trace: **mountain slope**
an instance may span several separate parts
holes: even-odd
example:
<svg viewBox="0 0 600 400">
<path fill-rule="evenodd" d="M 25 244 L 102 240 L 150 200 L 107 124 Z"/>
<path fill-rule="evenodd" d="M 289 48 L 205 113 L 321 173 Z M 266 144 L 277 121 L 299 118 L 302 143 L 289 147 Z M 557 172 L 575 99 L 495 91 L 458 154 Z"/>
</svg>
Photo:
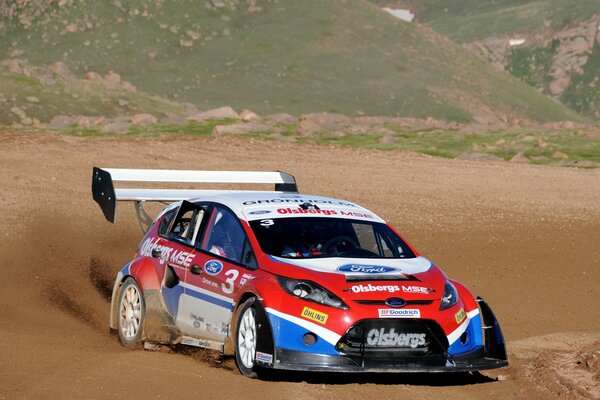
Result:
<svg viewBox="0 0 600 400">
<path fill-rule="evenodd" d="M 427 24 L 443 35 L 459 43 L 468 43 L 494 36 L 503 36 L 517 33 L 526 34 L 540 31 L 544 28 L 551 28 L 556 31 L 580 21 L 588 20 L 591 15 L 597 14 L 600 10 L 600 3 L 596 0 L 480 0 L 370 0 L 375 4 L 380 6 L 403 7 L 411 10 L 416 13 L 418 21 Z"/>
<path fill-rule="evenodd" d="M 25 2 L 23 6 L 5 6 L 0 29 L 0 58 L 22 57 L 39 66 L 63 60 L 77 75 L 92 71 L 105 75 L 113 70 L 142 91 L 207 108 L 228 104 L 236 108 L 250 107 L 261 113 L 285 111 L 297 114 L 324 111 L 351 114 L 396 115 L 454 120 L 583 120 L 581 117 L 506 74 L 497 71 L 458 46 L 426 29 L 399 21 L 364 0 L 307 0 L 249 1 L 141 0 L 102 2 L 90 0 L 38 1 Z"/>
<path fill-rule="evenodd" d="M 417 20 L 428 25 L 440 33 L 466 46 L 501 69 L 505 70 L 527 83 L 543 91 L 573 109 L 596 118 L 600 118 L 600 69 L 600 2 L 596 0 L 547 0 L 543 1 L 489 0 L 416 0 L 397 1 L 371 0 L 377 5 L 411 9 L 416 14 Z"/>
</svg>

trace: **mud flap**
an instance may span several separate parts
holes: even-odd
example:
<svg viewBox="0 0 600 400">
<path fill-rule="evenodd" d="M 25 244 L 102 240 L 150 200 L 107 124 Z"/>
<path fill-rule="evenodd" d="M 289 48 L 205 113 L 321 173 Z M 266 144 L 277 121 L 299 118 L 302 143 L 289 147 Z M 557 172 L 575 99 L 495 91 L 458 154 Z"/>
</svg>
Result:
<svg viewBox="0 0 600 400">
<path fill-rule="evenodd" d="M 502 332 L 499 324 L 491 308 L 481 297 L 477 297 L 477 301 L 480 309 L 483 324 L 484 340 L 484 357 L 489 358 L 508 361 L 506 348 Z"/>
<path fill-rule="evenodd" d="M 275 349 L 271 325 L 269 319 L 265 310 L 261 303 L 258 299 L 254 298 L 254 305 L 256 310 L 257 338 L 257 353 L 262 353 L 262 358 L 257 356 L 255 361 L 258 366 L 272 366 L 275 361 Z M 240 307 L 238 307 L 232 315 L 232 321 L 230 325 L 230 335 L 225 339 L 224 354 L 229 355 L 235 355 L 235 338 L 234 336 L 237 329 L 237 322 L 239 315 L 238 315 Z"/>
<path fill-rule="evenodd" d="M 260 301 L 256 300 L 255 302 L 256 312 L 257 334 L 257 349 L 256 347 L 257 354 L 255 362 L 257 365 L 264 366 L 272 366 L 275 361 L 275 350 L 271 324 L 266 312 Z M 263 355 L 262 358 L 258 356 L 259 352 Z"/>
</svg>

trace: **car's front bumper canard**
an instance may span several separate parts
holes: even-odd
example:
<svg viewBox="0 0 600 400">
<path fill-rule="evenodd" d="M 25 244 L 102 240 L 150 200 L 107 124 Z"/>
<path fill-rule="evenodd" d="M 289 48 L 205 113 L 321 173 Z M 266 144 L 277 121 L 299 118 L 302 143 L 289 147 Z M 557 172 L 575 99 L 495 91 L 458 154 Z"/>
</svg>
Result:
<svg viewBox="0 0 600 400">
<path fill-rule="evenodd" d="M 474 371 L 499 368 L 508 365 L 508 360 L 504 360 L 485 357 L 483 349 L 459 357 L 449 358 L 442 355 L 386 360 L 365 360 L 361 362 L 344 355 L 336 356 L 285 350 L 277 350 L 275 363 L 270 365 L 261 364 L 276 369 L 310 371 L 349 372 L 389 372 L 406 373 L 435 372 L 441 373 Z"/>
</svg>

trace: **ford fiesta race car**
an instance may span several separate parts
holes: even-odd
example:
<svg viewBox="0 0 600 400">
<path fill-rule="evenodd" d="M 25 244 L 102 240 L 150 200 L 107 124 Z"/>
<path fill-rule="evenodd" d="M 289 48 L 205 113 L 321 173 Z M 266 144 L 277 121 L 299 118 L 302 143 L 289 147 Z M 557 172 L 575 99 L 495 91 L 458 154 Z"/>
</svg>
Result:
<svg viewBox="0 0 600 400">
<path fill-rule="evenodd" d="M 182 344 L 214 349 L 234 356 L 242 375 L 255 377 L 267 368 L 288 370 L 356 372 L 451 372 L 491 369 L 509 365 L 500 325 L 485 300 L 475 297 L 460 283 L 450 279 L 435 265 L 422 256 L 376 214 L 351 202 L 327 197 L 299 194 L 294 176 L 279 172 L 246 172 L 109 169 L 93 168 L 92 194 L 109 221 L 115 222 L 116 200 L 132 201 L 145 234 L 133 259 L 118 272 L 112 294 L 110 327 L 117 332 L 123 345 L 130 348 L 144 344 Z M 275 183 L 275 191 L 254 191 L 114 188 L 117 181 L 205 183 Z M 148 216 L 143 206 L 148 200 L 169 203 L 154 220 Z"/>
</svg>

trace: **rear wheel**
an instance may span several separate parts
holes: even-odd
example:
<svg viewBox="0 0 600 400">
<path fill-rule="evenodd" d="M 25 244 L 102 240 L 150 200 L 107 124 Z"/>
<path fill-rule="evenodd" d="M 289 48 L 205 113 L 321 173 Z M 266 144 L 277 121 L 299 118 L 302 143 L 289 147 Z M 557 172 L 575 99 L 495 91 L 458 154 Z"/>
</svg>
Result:
<svg viewBox="0 0 600 400">
<path fill-rule="evenodd" d="M 255 362 L 256 350 L 258 341 L 256 315 L 255 298 L 250 298 L 242 304 L 238 313 L 238 317 L 236 325 L 235 342 L 235 353 L 237 366 L 242 374 L 247 377 L 256 378 L 257 374 L 255 370 Z"/>
<path fill-rule="evenodd" d="M 134 279 L 129 276 L 124 282 L 119 295 L 118 310 L 118 323 L 117 329 L 120 340 L 123 345 L 128 348 L 135 348 L 141 345 L 143 336 L 143 326 L 145 318 L 145 307 L 141 290 Z"/>
</svg>

